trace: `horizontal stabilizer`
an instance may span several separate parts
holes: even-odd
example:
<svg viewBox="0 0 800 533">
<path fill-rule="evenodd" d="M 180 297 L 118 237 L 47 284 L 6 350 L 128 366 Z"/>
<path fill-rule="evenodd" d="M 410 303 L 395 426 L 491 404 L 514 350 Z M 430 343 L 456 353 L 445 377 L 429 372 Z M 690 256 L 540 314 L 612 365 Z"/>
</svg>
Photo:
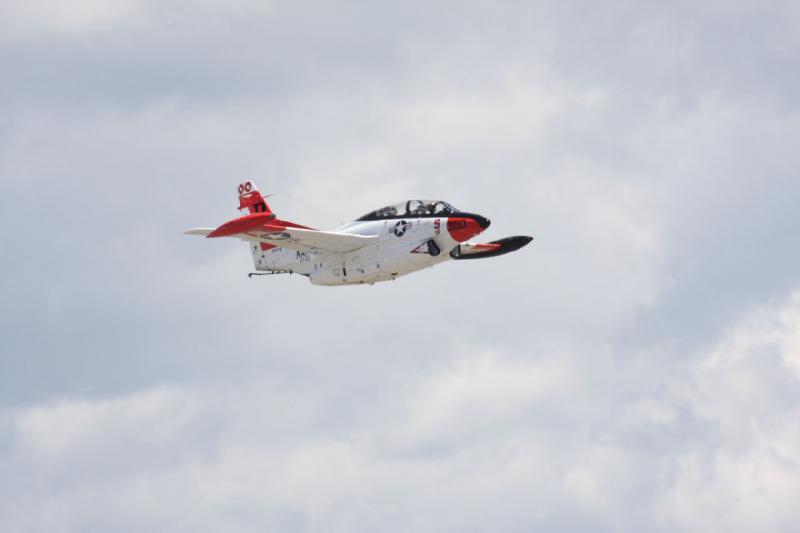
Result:
<svg viewBox="0 0 800 533">
<path fill-rule="evenodd" d="M 273 226 L 269 223 L 276 217 L 270 213 L 253 213 L 230 221 L 223 224 L 211 232 L 207 237 L 212 238 L 234 236 L 252 231 L 263 231 L 269 228 L 273 231 L 281 231 L 286 228 L 282 226 Z"/>
<path fill-rule="evenodd" d="M 196 229 L 192 229 L 185 232 L 186 235 L 190 235 L 207 236 L 212 232 L 215 230 L 212 228 L 194 228 Z"/>
</svg>

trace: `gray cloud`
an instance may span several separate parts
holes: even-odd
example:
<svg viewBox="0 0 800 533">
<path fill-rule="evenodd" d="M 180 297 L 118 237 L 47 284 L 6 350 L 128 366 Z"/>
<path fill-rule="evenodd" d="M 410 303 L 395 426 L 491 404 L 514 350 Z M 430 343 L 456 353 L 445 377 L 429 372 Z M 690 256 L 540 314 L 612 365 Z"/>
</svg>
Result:
<svg viewBox="0 0 800 533">
<path fill-rule="evenodd" d="M 709 531 L 790 531 L 799 516 L 792 503 L 798 487 L 797 408 L 797 251 L 791 246 L 797 203 L 796 22 L 800 14 L 791 2 L 448 4 L 437 5 L 204 3 L 87 2 L 72 6 L 0 3 L 0 67 L 5 73 L 0 102 L 0 243 L 4 252 L 0 290 L 0 527 L 8 531 L 159 530 L 398 530 Z M 233 216 L 235 183 L 254 176 L 282 217 L 328 228 L 402 197 L 437 196 L 492 218 L 491 238 L 528 232 L 538 239 L 522 252 L 492 261 L 448 265 L 376 287 L 325 290 L 300 279 L 247 280 L 250 256 L 240 243 L 205 242 L 180 235 L 185 228 L 219 223 Z"/>
</svg>

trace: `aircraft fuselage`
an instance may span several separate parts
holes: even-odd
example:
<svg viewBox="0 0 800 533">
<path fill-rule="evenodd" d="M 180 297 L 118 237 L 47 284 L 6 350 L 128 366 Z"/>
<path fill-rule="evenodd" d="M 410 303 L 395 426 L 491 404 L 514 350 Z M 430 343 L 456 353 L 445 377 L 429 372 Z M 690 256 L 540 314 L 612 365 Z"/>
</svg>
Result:
<svg viewBox="0 0 800 533">
<path fill-rule="evenodd" d="M 450 253 L 462 243 L 482 232 L 488 225 L 488 221 L 482 217 L 467 214 L 466 216 L 445 217 L 405 218 L 369 221 L 355 221 L 337 229 L 336 232 L 360 235 L 378 235 L 378 241 L 352 252 L 338 253 L 326 251 L 297 251 L 280 247 L 280 241 L 276 240 L 274 249 L 257 242 L 251 243 L 254 263 L 258 271 L 291 272 L 308 276 L 311 282 L 318 285 L 332 285 L 369 284 L 389 280 L 436 265 L 452 258 Z"/>
</svg>

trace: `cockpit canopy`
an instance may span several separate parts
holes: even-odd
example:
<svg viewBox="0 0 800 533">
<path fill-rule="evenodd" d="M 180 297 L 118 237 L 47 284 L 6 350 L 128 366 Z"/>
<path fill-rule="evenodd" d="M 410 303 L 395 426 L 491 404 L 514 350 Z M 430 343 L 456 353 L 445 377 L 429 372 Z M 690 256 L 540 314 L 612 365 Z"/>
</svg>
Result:
<svg viewBox="0 0 800 533">
<path fill-rule="evenodd" d="M 437 216 L 446 217 L 459 211 L 456 208 L 444 201 L 428 200 L 409 200 L 373 211 L 356 220 L 363 221 L 378 220 L 411 217 L 433 217 Z"/>
</svg>

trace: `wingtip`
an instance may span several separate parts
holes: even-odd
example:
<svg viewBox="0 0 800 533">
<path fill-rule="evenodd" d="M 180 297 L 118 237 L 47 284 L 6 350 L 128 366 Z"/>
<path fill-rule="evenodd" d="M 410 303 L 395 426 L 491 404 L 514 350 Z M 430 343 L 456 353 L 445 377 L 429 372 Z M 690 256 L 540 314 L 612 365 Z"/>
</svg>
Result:
<svg viewBox="0 0 800 533">
<path fill-rule="evenodd" d="M 206 238 L 214 230 L 209 228 L 194 228 L 196 229 L 191 229 L 184 232 L 184 235 L 205 236 Z"/>
</svg>

